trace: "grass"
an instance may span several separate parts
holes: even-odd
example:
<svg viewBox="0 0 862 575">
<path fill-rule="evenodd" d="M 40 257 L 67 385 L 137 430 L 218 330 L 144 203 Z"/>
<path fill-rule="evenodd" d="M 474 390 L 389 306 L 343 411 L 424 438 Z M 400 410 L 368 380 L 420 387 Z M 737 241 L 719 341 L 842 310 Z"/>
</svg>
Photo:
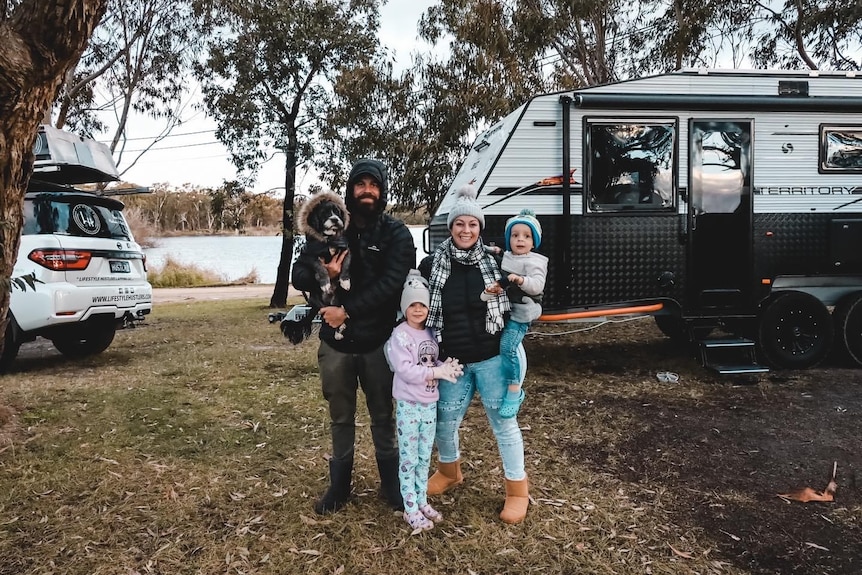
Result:
<svg viewBox="0 0 862 575">
<path fill-rule="evenodd" d="M 154 288 L 174 288 L 197 287 L 224 285 L 230 284 L 234 285 L 256 283 L 260 282 L 258 272 L 253 268 L 249 274 L 232 282 L 226 281 L 222 276 L 215 272 L 192 264 L 183 264 L 168 256 L 165 261 L 163 267 L 151 266 L 148 272 L 148 280 Z"/>
<path fill-rule="evenodd" d="M 481 407 L 471 407 L 461 433 L 466 482 L 458 490 L 434 500 L 447 519 L 435 531 L 413 536 L 404 522 L 376 497 L 378 481 L 366 410 L 360 406 L 353 503 L 334 516 L 316 517 L 310 507 L 327 483 L 328 417 L 317 374 L 315 340 L 292 347 L 266 319 L 265 301 L 224 301 L 158 305 L 143 327 L 119 332 L 112 347 L 102 355 L 72 363 L 46 347 L 23 351 L 14 372 L 0 378 L 0 442 L 0 574 L 235 573 L 484 573 L 742 573 L 710 556 L 711 544 L 700 532 L 671 518 L 665 505 L 671 496 L 656 484 L 628 483 L 572 455 L 572 446 L 588 441 L 614 445 L 633 433 L 637 423 L 601 410 L 566 408 L 559 398 L 569 396 L 576 407 L 613 381 L 597 381 L 574 391 L 565 372 L 549 371 L 542 354 L 560 355 L 555 347 L 537 349 L 536 379 L 527 382 L 529 398 L 522 419 L 533 501 L 525 524 L 507 527 L 497 519 L 504 495 L 499 457 Z M 640 379 L 616 378 L 620 396 L 646 401 Z"/>
</svg>

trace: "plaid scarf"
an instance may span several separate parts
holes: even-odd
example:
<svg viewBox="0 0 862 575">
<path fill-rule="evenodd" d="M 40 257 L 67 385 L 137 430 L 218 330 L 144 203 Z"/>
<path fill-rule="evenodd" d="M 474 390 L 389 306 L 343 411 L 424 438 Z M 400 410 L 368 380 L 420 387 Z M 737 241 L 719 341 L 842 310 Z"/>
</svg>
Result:
<svg viewBox="0 0 862 575">
<path fill-rule="evenodd" d="M 502 276 L 495 259 L 486 251 L 481 238 L 468 250 L 462 250 L 456 247 L 450 237 L 443 241 L 434 252 L 433 261 L 429 280 L 430 292 L 429 314 L 425 324 L 442 333 L 443 327 L 442 292 L 443 288 L 451 272 L 452 259 L 463 265 L 477 266 L 482 273 L 484 285 L 490 285 L 499 280 Z M 485 328 L 488 333 L 495 334 L 504 327 L 504 313 L 510 310 L 510 301 L 504 292 L 495 298 L 491 298 L 486 304 L 487 308 L 485 320 Z"/>
</svg>

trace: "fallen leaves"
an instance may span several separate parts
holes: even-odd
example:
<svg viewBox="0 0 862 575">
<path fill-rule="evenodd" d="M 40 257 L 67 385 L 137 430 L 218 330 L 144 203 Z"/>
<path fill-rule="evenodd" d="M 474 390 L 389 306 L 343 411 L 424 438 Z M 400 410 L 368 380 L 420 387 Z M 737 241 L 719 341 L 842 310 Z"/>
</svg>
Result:
<svg viewBox="0 0 862 575">
<path fill-rule="evenodd" d="M 812 501 L 821 502 L 829 502 L 834 501 L 834 495 L 837 489 L 837 484 L 835 480 L 837 469 L 837 460 L 833 465 L 832 477 L 825 489 L 821 492 L 816 491 L 810 487 L 802 488 L 786 494 L 778 494 L 778 497 L 788 500 L 798 501 L 803 503 Z"/>
</svg>

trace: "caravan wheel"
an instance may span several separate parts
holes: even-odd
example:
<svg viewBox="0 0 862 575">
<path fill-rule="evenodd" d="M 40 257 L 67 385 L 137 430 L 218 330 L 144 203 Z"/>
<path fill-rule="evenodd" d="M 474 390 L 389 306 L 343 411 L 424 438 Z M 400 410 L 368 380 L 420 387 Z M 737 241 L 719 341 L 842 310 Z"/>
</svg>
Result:
<svg viewBox="0 0 862 575">
<path fill-rule="evenodd" d="M 803 292 L 786 292 L 778 295 L 768 303 L 761 314 L 758 335 L 760 350 L 767 362 L 776 368 L 801 369 L 812 367 L 826 358 L 830 351 L 833 339 L 833 325 L 832 318 L 826 306 L 815 297 Z"/>
<path fill-rule="evenodd" d="M 833 313 L 833 321 L 835 325 L 835 335 L 843 349 L 847 353 L 848 357 L 858 365 L 862 365 L 862 292 L 848 295 L 838 302 Z"/>
</svg>

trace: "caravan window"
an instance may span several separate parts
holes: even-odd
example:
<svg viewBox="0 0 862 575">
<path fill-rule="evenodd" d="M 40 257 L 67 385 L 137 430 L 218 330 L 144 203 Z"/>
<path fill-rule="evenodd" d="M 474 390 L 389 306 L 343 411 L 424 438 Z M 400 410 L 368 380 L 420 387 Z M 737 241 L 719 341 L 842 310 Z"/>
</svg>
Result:
<svg viewBox="0 0 862 575">
<path fill-rule="evenodd" d="M 862 127 L 832 126 L 821 126 L 821 140 L 820 163 L 821 171 L 852 172 L 862 171 Z"/>
<path fill-rule="evenodd" d="M 587 119 L 585 146 L 589 195 L 588 210 L 599 213 L 630 211 L 676 211 L 674 171 L 676 135 L 676 121 L 614 121 Z"/>
</svg>

